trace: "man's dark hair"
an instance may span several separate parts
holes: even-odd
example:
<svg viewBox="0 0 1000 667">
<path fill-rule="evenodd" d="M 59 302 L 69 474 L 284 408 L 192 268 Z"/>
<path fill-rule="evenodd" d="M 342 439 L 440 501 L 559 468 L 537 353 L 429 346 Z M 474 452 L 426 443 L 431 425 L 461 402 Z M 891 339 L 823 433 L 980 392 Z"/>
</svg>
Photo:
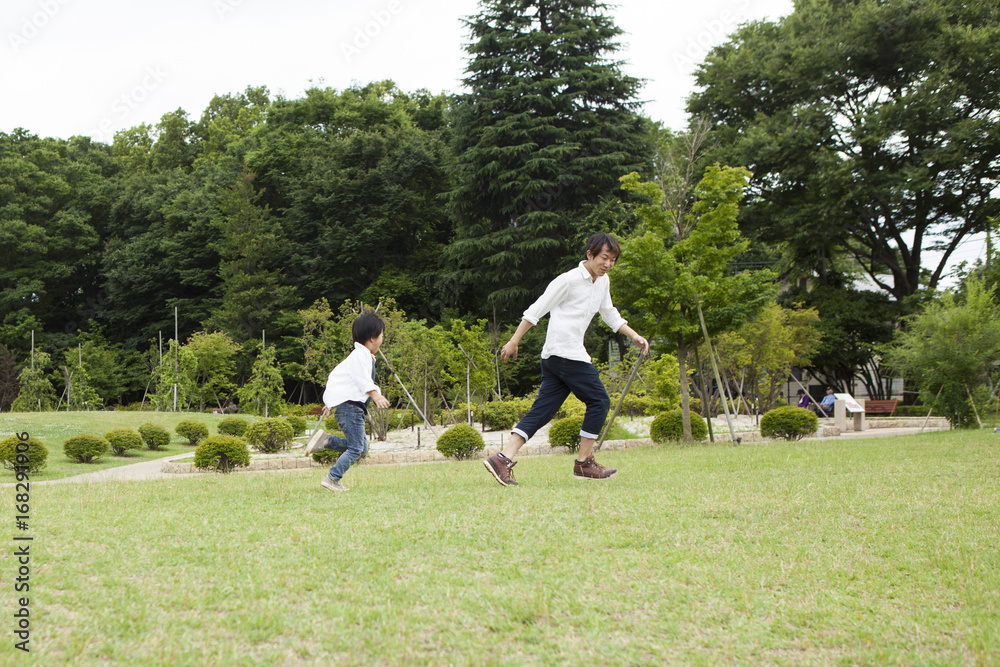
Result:
<svg viewBox="0 0 1000 667">
<path fill-rule="evenodd" d="M 588 241 L 585 250 L 585 257 L 588 252 L 592 258 L 600 254 L 603 249 L 607 247 L 609 253 L 613 254 L 617 260 L 620 255 L 620 248 L 618 242 L 613 236 L 603 233 L 598 233 L 591 236 Z"/>
<path fill-rule="evenodd" d="M 354 341 L 363 345 L 369 341 L 379 336 L 384 330 L 385 326 L 383 320 L 373 313 L 363 313 L 356 318 L 352 325 L 352 335 Z"/>
</svg>

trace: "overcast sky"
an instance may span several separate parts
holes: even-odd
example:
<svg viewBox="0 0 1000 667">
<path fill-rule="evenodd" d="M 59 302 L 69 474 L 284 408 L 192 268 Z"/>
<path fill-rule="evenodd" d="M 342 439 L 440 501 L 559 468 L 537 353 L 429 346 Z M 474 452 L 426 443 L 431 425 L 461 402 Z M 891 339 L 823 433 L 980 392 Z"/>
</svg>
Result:
<svg viewBox="0 0 1000 667">
<path fill-rule="evenodd" d="M 477 12 L 478 0 L 196 0 L 4 0 L 0 15 L 0 67 L 4 100 L 0 107 L 0 132 L 22 127 L 37 135 L 64 138 L 83 134 L 110 144 L 116 131 L 144 123 L 156 124 L 164 113 L 182 108 L 196 121 L 214 95 L 240 92 L 248 86 L 267 86 L 272 93 L 294 99 L 316 84 L 341 89 L 352 84 L 392 78 L 403 91 L 459 92 L 466 62 L 467 32 L 460 20 Z M 676 130 L 686 125 L 685 100 L 693 90 L 693 70 L 711 47 L 723 42 L 740 23 L 755 20 L 775 20 L 793 11 L 792 0 L 703 0 L 683 3 L 660 0 L 625 0 L 611 11 L 622 30 L 620 57 L 625 73 L 646 80 L 642 93 L 645 114 Z M 966 243 L 956 261 L 982 255 L 982 238 Z"/>
</svg>

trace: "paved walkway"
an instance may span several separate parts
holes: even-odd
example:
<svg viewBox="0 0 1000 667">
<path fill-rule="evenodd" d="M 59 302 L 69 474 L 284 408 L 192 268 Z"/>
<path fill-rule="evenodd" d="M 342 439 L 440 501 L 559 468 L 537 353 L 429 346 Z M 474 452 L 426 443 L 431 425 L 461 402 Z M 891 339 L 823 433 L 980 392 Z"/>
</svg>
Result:
<svg viewBox="0 0 1000 667">
<path fill-rule="evenodd" d="M 207 474 L 193 469 L 193 451 L 182 454 L 53 480 L 33 482 L 36 484 L 79 483 L 160 479 Z M 818 435 L 801 441 L 828 441 L 864 438 L 878 438 L 921 434 L 950 428 L 945 420 L 932 420 L 924 427 L 924 420 L 902 420 L 880 422 L 876 427 L 871 420 L 866 430 L 840 432 L 833 428 L 832 423 L 822 424 Z M 449 460 L 434 449 L 433 442 L 426 438 L 419 450 L 412 444 L 384 442 L 372 442 L 369 457 L 362 462 L 367 465 L 424 463 Z M 295 449 L 276 455 L 254 455 L 249 472 L 268 472 L 292 470 L 322 466 L 302 456 L 302 444 L 298 443 Z M 519 456 L 552 455 L 567 452 L 566 448 L 548 446 L 546 433 L 540 432 L 520 450 Z M 604 442 L 602 450 L 607 451 L 652 445 L 648 438 Z M 758 432 L 745 431 L 736 433 L 744 445 L 765 442 Z M 725 426 L 712 422 L 717 442 L 729 442 L 730 436 Z M 487 433 L 487 442 L 500 442 L 504 434 Z M 488 444 L 484 452 L 484 456 L 500 449 L 498 444 Z"/>
</svg>

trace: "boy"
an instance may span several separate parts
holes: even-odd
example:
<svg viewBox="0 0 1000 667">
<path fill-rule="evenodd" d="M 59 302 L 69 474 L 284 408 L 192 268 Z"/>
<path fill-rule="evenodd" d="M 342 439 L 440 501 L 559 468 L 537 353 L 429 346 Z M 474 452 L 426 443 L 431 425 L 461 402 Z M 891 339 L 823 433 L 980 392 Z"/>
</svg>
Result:
<svg viewBox="0 0 1000 667">
<path fill-rule="evenodd" d="M 555 278 L 537 301 L 526 310 L 517 330 L 501 351 L 502 360 L 517 359 L 518 344 L 523 335 L 547 313 L 551 314 L 541 358 L 542 381 L 538 396 L 529 412 L 514 428 L 503 451 L 492 455 L 483 464 L 502 486 L 518 485 L 512 476 L 513 458 L 524 443 L 554 416 L 571 392 L 587 405 L 580 435 L 579 460 L 575 461 L 573 475 L 579 479 L 608 479 L 617 473 L 616 469 L 603 467 L 594 460 L 593 448 L 603 426 L 610 404 L 610 399 L 583 344 L 584 335 L 595 313 L 600 312 L 602 319 L 612 330 L 626 335 L 646 354 L 649 348 L 649 342 L 630 328 L 613 305 L 610 297 L 608 273 L 621 253 L 617 241 L 607 234 L 595 234 L 588 240 L 584 260 L 575 268 Z"/>
<path fill-rule="evenodd" d="M 317 429 L 308 442 L 305 451 L 305 456 L 309 456 L 318 451 L 328 448 L 342 453 L 320 484 L 331 491 L 345 491 L 349 490 L 341 482 L 342 477 L 353 463 L 368 451 L 368 443 L 365 432 L 365 417 L 367 413 L 367 403 L 370 399 L 379 408 L 386 408 L 391 405 L 374 382 L 374 355 L 379 349 L 384 339 L 384 322 L 374 313 L 364 313 L 357 317 L 351 327 L 355 350 L 331 371 L 324 394 L 325 414 L 335 405 L 335 420 L 347 438 L 328 436 L 322 429 Z"/>
</svg>

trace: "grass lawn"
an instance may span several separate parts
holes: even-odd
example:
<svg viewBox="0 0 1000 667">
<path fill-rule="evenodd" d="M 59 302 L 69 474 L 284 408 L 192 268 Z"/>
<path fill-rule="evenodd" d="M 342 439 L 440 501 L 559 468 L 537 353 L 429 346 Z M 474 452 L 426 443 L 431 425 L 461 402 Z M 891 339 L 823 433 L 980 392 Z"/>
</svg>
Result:
<svg viewBox="0 0 1000 667">
<path fill-rule="evenodd" d="M 322 470 L 202 476 L 142 482 L 43 485 L 31 489 L 31 656 L 15 651 L 12 633 L 17 596 L 9 583 L 2 601 L 7 640 L 0 650 L 0 662 L 47 664 L 231 665 L 422 664 L 995 664 L 1000 653 L 1000 436 L 991 432 L 948 432 L 901 438 L 761 445 L 644 448 L 602 453 L 600 461 L 620 468 L 619 477 L 598 483 L 573 480 L 569 456 L 523 458 L 515 471 L 521 487 L 500 488 L 477 461 L 405 466 L 358 466 L 344 478 L 351 492 L 336 495 L 319 486 Z M 17 574 L 11 547 L 4 550 L 4 579 L 11 583 Z M 7 487 L 2 504 L 13 533 L 14 489 Z"/>
<path fill-rule="evenodd" d="M 186 440 L 175 433 L 174 428 L 181 420 L 192 419 L 206 423 L 212 436 L 217 433 L 217 425 L 226 415 L 198 413 L 137 412 L 129 411 L 83 411 L 79 412 L 5 413 L 0 417 L 0 439 L 25 431 L 42 441 L 50 451 L 46 470 L 31 476 L 36 481 L 49 480 L 141 462 L 194 451 L 195 447 L 188 445 Z M 167 448 L 156 450 L 128 450 L 125 456 L 117 456 L 110 452 L 93 463 L 81 463 L 65 456 L 62 443 L 69 437 L 83 433 L 102 435 L 114 428 L 136 429 L 147 421 L 165 427 L 173 438 Z M 0 482 L 14 482 L 14 471 L 0 469 Z M 252 422 L 255 417 L 240 415 Z"/>
</svg>

